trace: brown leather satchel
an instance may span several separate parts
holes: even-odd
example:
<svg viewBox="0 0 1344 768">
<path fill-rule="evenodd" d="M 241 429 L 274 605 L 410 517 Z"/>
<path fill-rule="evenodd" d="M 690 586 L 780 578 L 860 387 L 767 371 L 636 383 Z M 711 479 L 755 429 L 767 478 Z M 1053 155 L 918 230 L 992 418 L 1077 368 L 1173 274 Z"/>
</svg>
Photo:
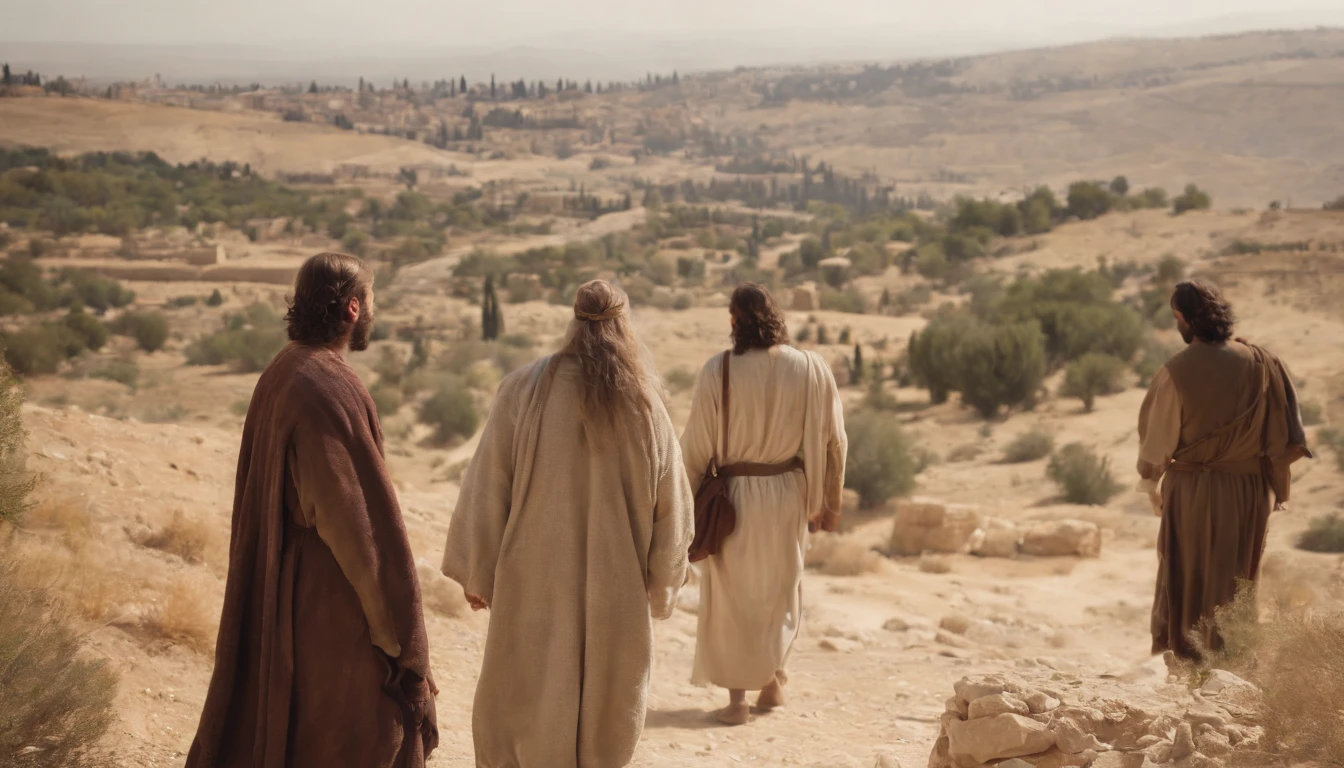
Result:
<svg viewBox="0 0 1344 768">
<path fill-rule="evenodd" d="M 711 460 L 695 496 L 695 529 L 693 541 L 689 548 L 689 559 L 693 563 L 721 553 L 723 541 L 735 531 L 737 514 L 729 496 L 728 480 L 732 477 L 748 477 L 775 476 L 802 469 L 803 461 L 797 457 L 779 464 L 766 464 L 746 462 L 720 466 L 728 453 L 730 365 L 732 350 L 723 353 L 722 397 L 721 402 L 721 448 Z"/>
</svg>

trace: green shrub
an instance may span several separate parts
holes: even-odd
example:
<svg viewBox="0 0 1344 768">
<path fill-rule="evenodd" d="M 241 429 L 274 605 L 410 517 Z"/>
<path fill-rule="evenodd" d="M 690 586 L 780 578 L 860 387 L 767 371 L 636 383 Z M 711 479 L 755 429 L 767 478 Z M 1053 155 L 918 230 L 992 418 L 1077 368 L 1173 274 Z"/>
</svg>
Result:
<svg viewBox="0 0 1344 768">
<path fill-rule="evenodd" d="M 1047 467 L 1047 476 L 1058 485 L 1066 502 L 1074 504 L 1103 505 L 1120 492 L 1121 486 L 1112 476 L 1109 459 L 1100 457 L 1090 448 L 1080 443 L 1070 443 L 1055 453 Z"/>
<path fill-rule="evenodd" d="M 1335 455 L 1336 460 L 1336 464 L 1340 471 L 1344 473 L 1344 433 L 1335 428 L 1321 428 L 1317 433 L 1317 439 L 1323 444 L 1330 448 Z"/>
<path fill-rule="evenodd" d="M 48 323 L 29 327 L 5 336 L 0 342 L 3 346 L 6 361 L 15 373 L 25 376 L 54 374 L 58 371 L 61 363 L 83 351 L 83 341 L 64 324 Z"/>
<path fill-rule="evenodd" d="M 1096 353 L 1089 353 L 1069 364 L 1060 394 L 1065 397 L 1075 397 L 1082 400 L 1085 410 L 1089 412 L 1093 410 L 1096 397 L 1119 393 L 1123 388 L 1123 378 L 1126 366 L 1124 361 L 1114 356 Z"/>
<path fill-rule="evenodd" d="M 1320 403 L 1312 401 L 1300 401 L 1299 406 L 1302 421 L 1304 426 L 1317 426 L 1324 423 L 1324 409 Z"/>
<path fill-rule="evenodd" d="M 955 364 L 956 387 L 964 403 L 974 408 L 985 418 L 993 418 L 1002 406 L 1031 405 L 1047 371 L 1044 337 L 1036 323 L 1028 322 L 1010 325 L 976 326 L 963 336 L 956 349 Z"/>
<path fill-rule="evenodd" d="M 67 270 L 61 273 L 57 283 L 67 286 L 74 301 L 101 313 L 113 308 L 122 308 L 130 305 L 135 297 L 134 293 L 126 289 L 117 281 L 88 272 L 76 270 Z"/>
<path fill-rule="evenodd" d="M 1304 531 L 1300 536 L 1297 544 L 1298 548 L 1308 551 L 1326 553 L 1344 553 L 1344 520 L 1336 512 L 1327 516 L 1317 517 L 1310 522 L 1308 530 Z"/>
<path fill-rule="evenodd" d="M 1157 373 L 1180 349 L 1179 347 L 1163 343 L 1151 337 L 1145 341 L 1142 354 L 1134 366 L 1134 371 L 1139 375 L 1139 386 L 1148 387 Z"/>
<path fill-rule="evenodd" d="M 668 390 L 674 394 L 688 391 L 694 387 L 697 379 L 697 374 L 689 369 L 683 367 L 679 367 L 667 372 L 664 376 L 664 383 Z"/>
<path fill-rule="evenodd" d="M 820 305 L 823 310 L 855 314 L 865 314 L 865 303 L 863 297 L 855 287 L 843 291 L 824 286 L 820 289 Z"/>
<path fill-rule="evenodd" d="M 1115 204 L 1115 196 L 1104 186 L 1095 182 L 1079 181 L 1069 186 L 1067 201 L 1067 209 L 1069 214 L 1084 220 L 1097 218 L 1111 210 Z"/>
<path fill-rule="evenodd" d="M 1193 184 L 1189 184 L 1185 189 L 1184 193 L 1172 200 L 1173 212 L 1178 215 L 1193 210 L 1204 210 L 1210 208 L 1211 204 L 1210 196 Z"/>
<path fill-rule="evenodd" d="M 65 325 L 80 341 L 83 347 L 95 351 L 102 349 L 108 341 L 109 333 L 106 327 L 96 318 L 78 308 L 72 308 L 63 321 Z"/>
<path fill-rule="evenodd" d="M 910 372 L 915 382 L 929 391 L 931 401 L 935 404 L 945 403 L 960 381 L 957 375 L 956 351 L 961 339 L 967 332 L 971 324 L 970 318 L 959 314 L 941 316 L 931 321 L 923 331 L 912 333 L 907 349 L 907 357 Z"/>
<path fill-rule="evenodd" d="M 422 405 L 420 411 L 420 421 L 434 428 L 433 438 L 436 443 L 447 444 L 457 439 L 466 439 L 475 434 L 479 419 L 472 395 L 462 380 L 454 377 L 440 383 L 434 392 Z"/>
<path fill-rule="evenodd" d="M 371 389 L 370 393 L 375 404 L 380 419 L 388 418 L 396 414 L 404 402 L 404 398 L 400 388 L 396 386 L 380 382 Z"/>
<path fill-rule="evenodd" d="M 179 296 L 169 300 L 166 305 L 168 308 L 177 309 L 185 308 L 194 306 L 199 302 L 199 298 L 195 296 Z"/>
<path fill-rule="evenodd" d="M 206 301 L 206 306 L 213 308 L 221 306 L 224 302 L 224 298 L 218 287 L 212 291 L 212 293 Z"/>
<path fill-rule="evenodd" d="M 917 468 L 911 442 L 894 416 L 866 410 L 851 414 L 846 420 L 846 429 L 849 442 L 844 486 L 856 491 L 860 497 L 860 505 L 866 509 L 874 508 L 893 498 L 907 494 L 913 490 Z"/>
<path fill-rule="evenodd" d="M 288 341 L 285 328 L 279 316 L 267 305 L 258 303 L 250 306 L 242 313 L 225 317 L 224 329 L 198 339 L 187 347 L 186 356 L 188 365 L 220 365 L 231 364 L 237 372 L 251 373 L 263 370 Z"/>
<path fill-rule="evenodd" d="M 118 334 L 128 336 L 134 339 L 141 350 L 151 353 L 161 350 L 169 338 L 169 325 L 167 317 L 160 312 L 152 311 L 127 312 L 115 322 L 113 328 Z"/>
<path fill-rule="evenodd" d="M 114 381 L 122 384 L 133 390 L 138 387 L 140 369 L 134 361 L 126 360 L 118 360 L 110 362 L 105 366 L 96 370 L 91 374 L 92 378 Z"/>
<path fill-rule="evenodd" d="M 1020 434 L 1005 448 L 1002 462 L 1012 464 L 1025 463 L 1040 460 L 1050 455 L 1054 448 L 1054 439 L 1051 434 L 1039 429 L 1035 429 Z"/>
</svg>

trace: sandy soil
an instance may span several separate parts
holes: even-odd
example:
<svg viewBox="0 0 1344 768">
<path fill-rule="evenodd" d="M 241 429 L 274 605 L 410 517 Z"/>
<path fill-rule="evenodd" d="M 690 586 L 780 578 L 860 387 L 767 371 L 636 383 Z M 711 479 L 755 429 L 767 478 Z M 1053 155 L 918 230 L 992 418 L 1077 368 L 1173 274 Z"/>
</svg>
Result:
<svg viewBox="0 0 1344 768">
<path fill-rule="evenodd" d="M 1053 431 L 1061 443 L 1080 439 L 1107 454 L 1126 483 L 1136 447 L 1133 423 L 1143 391 L 1136 388 L 1100 400 L 1094 413 L 1084 414 L 1073 400 L 1049 400 L 1032 413 L 1013 415 L 982 431 L 982 423 L 955 405 L 911 410 L 902 417 L 921 444 L 946 458 L 920 475 L 918 494 L 980 505 L 993 514 L 1019 521 L 1072 518 L 1095 521 L 1105 530 L 1102 558 L 1003 561 L 953 555 L 947 574 L 924 573 L 915 560 L 890 560 L 856 550 L 858 577 L 810 571 L 806 583 L 806 627 L 793 656 L 791 706 L 737 730 L 717 727 L 708 716 L 722 694 L 687 683 L 694 646 L 696 590 L 689 589 L 675 618 L 660 625 L 652 706 L 636 766 L 760 764 L 868 767 L 879 753 L 916 767 L 926 761 L 943 701 L 959 676 L 1027 664 L 1102 674 L 1153 673 L 1146 651 L 1157 525 L 1141 496 L 1124 493 L 1104 508 L 1060 505 L 1044 475 L 1044 462 L 1003 466 L 996 459 L 1015 434 L 1037 426 Z M 146 383 L 133 395 L 114 383 L 50 378 L 33 381 L 27 413 L 33 467 L 45 475 L 44 504 L 24 545 L 47 554 L 53 574 L 79 585 L 97 620 L 91 634 L 93 651 L 107 657 L 124 674 L 113 741 L 127 765 L 179 765 L 190 742 L 211 667 L 209 652 L 224 576 L 232 479 L 241 417 L 254 377 L 182 366 L 179 343 L 142 361 Z M 1338 303 L 1314 301 L 1312 291 L 1331 291 L 1338 266 L 1318 265 L 1314 282 L 1263 270 L 1265 258 L 1241 265 L 1209 256 L 1197 268 L 1229 270 L 1241 276 L 1229 289 L 1246 333 L 1280 352 L 1305 382 L 1304 398 L 1324 404 L 1331 421 L 1343 416 L 1337 344 L 1344 322 Z M 1003 270 L 1091 264 L 1103 242 L 1116 259 L 1142 259 L 1169 249 L 1197 259 L 1209 242 L 1262 226 L 1254 216 L 1215 212 L 1201 217 L 1120 216 L 1063 228 L 1043 238 L 1038 249 L 997 264 Z M 439 681 L 442 744 L 433 764 L 471 766 L 470 709 L 488 616 L 465 613 L 455 586 L 440 578 L 426 581 L 434 667 Z M 1270 581 L 1327 600 L 1340 596 L 1344 559 L 1291 550 L 1291 542 L 1310 517 L 1335 509 L 1343 482 L 1329 453 L 1300 467 L 1293 510 L 1273 520 Z M 446 470 L 471 455 L 472 442 L 448 450 L 423 447 L 411 432 L 389 448 L 416 556 L 436 565 L 458 489 Z M 726 343 L 724 309 L 711 305 L 683 312 L 639 311 L 637 320 L 662 370 L 694 369 Z M 136 543 L 169 525 L 175 513 L 200 522 L 207 533 L 200 563 Z M 921 318 L 810 314 L 835 330 L 848 325 L 865 346 L 887 338 L 900 345 Z M 533 335 L 548 349 L 564 328 L 566 309 L 537 303 L 508 306 L 509 330 Z M 475 310 L 456 300 L 410 292 L 390 311 L 455 319 Z M 866 546 L 880 546 L 890 531 L 890 510 L 850 518 L 848 536 Z M 1268 227 L 1338 238 L 1344 221 L 1318 214 Z M 938 622 L 951 614 L 981 621 L 955 647 L 934 640 Z M 226 291 L 229 308 L 271 297 L 278 288 L 240 285 Z M 182 286 L 134 285 L 147 301 L 176 295 Z M 215 321 L 204 309 L 179 310 L 188 329 Z M 108 402 L 141 419 L 118 420 L 88 413 Z M 175 423 L 145 423 L 166 402 L 176 404 Z M 157 629 L 151 620 L 167 610 L 177 616 L 176 634 Z M 684 421 L 690 393 L 678 392 L 671 401 L 674 420 Z M 354 360 L 365 371 L 375 359 L 370 351 Z M 903 619 L 908 631 L 883 629 L 891 619 Z M 917 403 L 925 396 L 911 389 L 899 397 Z M 71 550 L 72 526 L 84 530 Z M 811 317 L 791 312 L 794 326 Z"/>
</svg>

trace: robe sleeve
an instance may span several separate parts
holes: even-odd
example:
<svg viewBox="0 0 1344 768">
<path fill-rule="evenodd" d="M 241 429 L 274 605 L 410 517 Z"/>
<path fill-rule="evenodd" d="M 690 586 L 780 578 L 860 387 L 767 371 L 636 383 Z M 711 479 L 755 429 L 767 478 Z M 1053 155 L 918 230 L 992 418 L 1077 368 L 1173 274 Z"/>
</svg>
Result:
<svg viewBox="0 0 1344 768">
<path fill-rule="evenodd" d="M 292 472 L 301 507 L 356 592 L 370 628 L 372 643 L 396 659 L 415 628 L 398 626 L 395 617 L 409 615 L 406 606 L 418 602 L 418 586 L 400 575 L 401 564 L 413 562 L 394 490 L 371 418 L 355 397 L 336 397 L 319 394 L 305 399 L 304 410 L 293 435 Z"/>
<path fill-rule="evenodd" d="M 690 414 L 681 439 L 681 451 L 690 488 L 698 489 L 702 483 L 705 471 L 715 454 L 719 420 L 719 403 L 722 385 L 721 372 L 721 356 L 715 356 L 704 366 L 694 388 Z"/>
<path fill-rule="evenodd" d="M 826 413 L 826 465 L 822 479 L 822 506 L 820 513 L 823 528 L 832 530 L 839 521 L 842 510 L 842 501 L 847 455 L 847 436 L 845 431 L 843 402 L 829 366 L 822 366 L 824 382 L 822 397 L 824 401 L 820 406 Z"/>
<path fill-rule="evenodd" d="M 506 380 L 493 404 L 477 449 L 463 477 L 458 500 L 451 520 L 442 567 L 444 575 L 460 584 L 466 592 L 492 602 L 496 567 L 511 507 L 515 452 L 514 445 L 518 408 L 517 378 L 512 382 Z"/>
<path fill-rule="evenodd" d="M 685 581 L 688 567 L 688 550 L 694 535 L 694 499 L 671 421 L 663 407 L 659 405 L 655 409 L 656 427 L 663 443 L 659 451 L 661 463 L 654 508 L 654 522 L 646 577 L 652 617 L 665 620 L 672 615 L 680 589 Z"/>
<path fill-rule="evenodd" d="M 1141 478 L 1136 489 L 1142 492 L 1151 493 L 1157 490 L 1158 484 L 1179 445 L 1181 430 L 1182 404 L 1180 394 L 1168 370 L 1164 366 L 1155 375 L 1140 410 L 1138 429 L 1140 440 L 1140 446 L 1137 469 Z"/>
<path fill-rule="evenodd" d="M 1264 453 L 1269 461 L 1269 482 L 1275 496 L 1275 507 L 1290 501 L 1291 489 L 1291 465 L 1298 460 L 1312 455 L 1307 446 L 1296 390 L 1290 372 L 1280 360 L 1271 356 L 1270 398 L 1264 435 Z"/>
</svg>

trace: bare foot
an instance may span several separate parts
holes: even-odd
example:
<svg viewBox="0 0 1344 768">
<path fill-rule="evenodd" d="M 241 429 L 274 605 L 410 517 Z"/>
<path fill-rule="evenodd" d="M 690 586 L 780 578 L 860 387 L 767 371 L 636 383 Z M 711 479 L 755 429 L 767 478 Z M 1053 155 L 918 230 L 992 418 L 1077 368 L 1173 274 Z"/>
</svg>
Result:
<svg viewBox="0 0 1344 768">
<path fill-rule="evenodd" d="M 748 723 L 750 718 L 750 708 L 745 702 L 731 704 L 715 713 L 715 718 L 721 723 L 732 726 L 744 725 Z"/>
<path fill-rule="evenodd" d="M 777 673 L 775 678 L 760 691 L 756 705 L 759 710 L 766 712 L 785 706 L 786 702 L 784 688 L 788 679 L 782 671 Z"/>
</svg>

